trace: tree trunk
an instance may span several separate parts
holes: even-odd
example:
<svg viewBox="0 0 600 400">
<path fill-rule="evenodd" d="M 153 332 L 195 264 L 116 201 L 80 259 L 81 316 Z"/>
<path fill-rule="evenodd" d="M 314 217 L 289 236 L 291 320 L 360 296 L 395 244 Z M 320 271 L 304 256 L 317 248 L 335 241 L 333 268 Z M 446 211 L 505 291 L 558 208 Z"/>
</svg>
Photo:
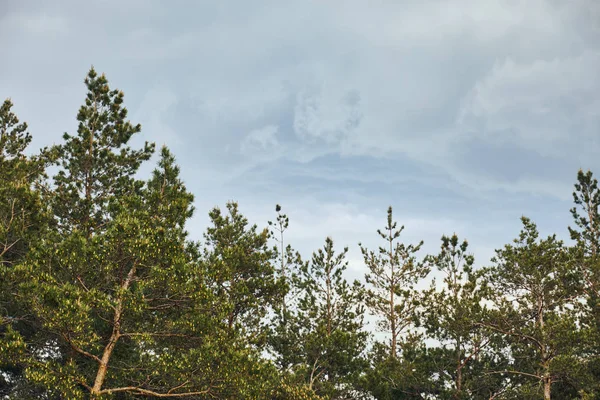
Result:
<svg viewBox="0 0 600 400">
<path fill-rule="evenodd" d="M 121 325 L 121 319 L 123 311 L 123 299 L 121 296 L 117 302 L 113 319 L 113 329 L 109 341 L 104 350 L 99 365 L 93 387 L 91 390 L 92 398 L 100 394 L 107 372 L 110 359 L 117 342 L 121 335 L 120 327 Z M 135 274 L 136 268 L 135 264 L 134 264 L 120 288 L 124 291 L 128 290 L 130 284 Z"/>
<path fill-rule="evenodd" d="M 283 226 L 280 222 L 280 235 L 281 257 L 281 276 L 283 280 L 284 284 L 287 284 L 287 274 L 286 267 L 285 252 L 284 241 L 283 230 Z M 287 308 L 286 295 L 284 295 L 282 301 L 283 313 L 284 323 L 287 319 Z"/>
<path fill-rule="evenodd" d="M 596 256 L 597 254 L 597 245 L 598 245 L 595 239 L 598 237 L 595 227 L 594 222 L 596 216 L 594 212 L 595 208 L 593 204 L 592 204 L 590 200 L 587 205 L 588 217 L 589 221 L 589 225 L 593 238 L 590 243 L 592 256 Z M 591 200 L 592 195 L 592 193 L 589 194 Z"/>
<path fill-rule="evenodd" d="M 460 365 L 459 368 L 457 369 L 456 386 L 456 390 L 454 398 L 459 399 L 461 398 L 462 386 L 462 368 Z"/>
<path fill-rule="evenodd" d="M 541 354 L 543 362 L 544 373 L 543 378 L 544 400 L 551 400 L 551 382 L 552 384 L 549 368 L 549 358 L 547 349 L 545 343 L 542 343 L 541 350 Z M 544 318 L 544 303 L 542 298 L 538 298 L 538 326 L 541 331 L 544 332 L 545 323 Z"/>
<path fill-rule="evenodd" d="M 544 400 L 551 400 L 551 377 L 547 375 L 545 375 L 543 379 L 544 393 Z"/>
<path fill-rule="evenodd" d="M 86 164 L 85 179 L 85 191 L 86 207 L 84 219 L 84 227 L 87 239 L 90 239 L 92 235 L 91 218 L 92 208 L 92 191 L 93 173 L 92 175 L 93 163 L 94 137 L 95 127 L 90 126 L 90 135 L 88 149 L 88 159 Z M 94 106 L 97 113 L 98 107 L 96 100 Z"/>
<path fill-rule="evenodd" d="M 391 341 L 391 358 L 396 358 L 397 352 L 397 339 L 395 310 L 394 297 L 395 281 L 394 270 L 393 247 L 392 230 L 390 226 L 389 252 L 390 262 L 390 327 L 392 336 Z"/>
<path fill-rule="evenodd" d="M 457 353 L 458 351 L 457 361 L 457 365 L 455 385 L 456 389 L 455 395 L 455 399 L 459 399 L 461 398 L 462 386 L 462 370 L 464 365 L 462 361 L 462 357 L 461 345 L 460 340 L 458 340 Z"/>
<path fill-rule="evenodd" d="M 331 278 L 330 276 L 331 272 L 329 269 L 327 272 L 326 284 L 327 294 L 326 292 L 327 312 L 327 337 L 330 337 L 332 332 L 332 307 L 331 290 L 332 292 L 331 283 Z"/>
</svg>

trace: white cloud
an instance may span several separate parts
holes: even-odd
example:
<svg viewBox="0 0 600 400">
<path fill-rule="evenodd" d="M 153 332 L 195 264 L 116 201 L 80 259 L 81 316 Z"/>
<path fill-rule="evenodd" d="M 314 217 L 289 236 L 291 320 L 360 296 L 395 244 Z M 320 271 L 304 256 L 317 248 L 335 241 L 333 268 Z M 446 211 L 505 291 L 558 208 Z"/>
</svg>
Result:
<svg viewBox="0 0 600 400">
<path fill-rule="evenodd" d="M 360 94 L 355 91 L 349 91 L 340 96 L 335 90 L 328 90 L 327 86 L 322 86 L 316 91 L 303 90 L 298 93 L 294 113 L 294 129 L 296 134 L 305 141 L 312 142 L 316 139 L 320 139 L 328 144 L 344 142 L 347 137 L 359 126 L 361 118 Z"/>
<path fill-rule="evenodd" d="M 201 159 L 232 157 L 246 165 L 226 173 L 237 173 L 274 158 L 241 157 L 232 148 L 248 156 L 251 139 L 245 139 L 248 130 L 277 125 L 280 156 L 307 162 L 327 152 L 391 157 L 401 155 L 451 171 L 457 181 L 468 182 L 477 169 L 458 165 L 457 157 L 463 157 L 460 148 L 476 129 L 477 135 L 494 144 L 512 139 L 521 147 L 548 154 L 580 157 L 586 151 L 588 161 L 596 151 L 597 97 L 590 93 L 597 88 L 597 55 L 592 48 L 598 25 L 591 17 L 599 7 L 586 0 L 557 4 L 544 0 L 522 2 L 461 0 L 450 5 L 442 1 L 383 1 L 377 8 L 359 1 L 321 3 L 297 1 L 284 5 L 277 3 L 197 5 L 179 11 L 154 1 L 136 9 L 135 15 L 111 1 L 87 7 L 75 3 L 60 17 L 78 32 L 64 46 L 50 49 L 54 53 L 82 47 L 83 41 L 96 43 L 93 54 L 86 51 L 81 55 L 105 70 L 121 71 L 128 68 L 141 73 L 120 74 L 146 90 L 157 78 L 177 97 L 180 105 L 189 102 L 186 135 L 211 136 L 208 141 L 200 140 L 194 151 L 203 152 Z M 144 126 L 164 132 L 185 130 L 159 111 L 143 117 Z M 80 18 L 104 12 L 114 14 L 121 23 L 108 30 L 102 19 Z M 565 141 L 566 131 L 578 138 L 568 147 L 554 142 Z M 72 73 L 57 66 L 47 74 Z M 31 53 L 26 62 L 31 65 L 40 64 Z M 487 183 L 501 187 L 505 183 L 488 178 Z M 291 127 L 280 119 L 287 112 Z M 565 109 L 565 101 L 570 103 L 577 110 Z M 39 23 L 40 30 L 49 24 Z"/>
<path fill-rule="evenodd" d="M 61 32 L 59 20 L 72 33 L 60 40 L 19 30 L 12 36 L 5 19 L 0 22 L 0 40 L 5 46 L 5 58 L 17 61 L 0 65 L 0 88 L 14 92 L 16 107 L 28 111 L 22 118 L 31 122 L 33 137 L 48 136 L 46 142 L 60 139 L 60 134 L 75 124 L 74 116 L 85 92 L 80 82 L 90 64 L 107 73 L 112 86 L 124 89 L 132 120 L 143 124 L 143 138 L 176 146 L 176 155 L 202 203 L 199 209 L 225 198 L 241 198 L 239 188 L 226 186 L 229 179 L 255 178 L 257 166 L 291 181 L 288 188 L 274 183 L 266 172 L 264 186 L 247 195 L 263 203 L 286 189 L 293 198 L 295 173 L 286 161 L 315 162 L 321 154 L 362 155 L 384 161 L 385 179 L 375 176 L 366 164 L 350 170 L 346 165 L 308 167 L 303 180 L 325 176 L 333 185 L 344 180 L 367 186 L 373 202 L 387 203 L 390 199 L 374 188 L 427 182 L 430 198 L 454 185 L 465 196 L 498 196 L 497 189 L 508 195 L 536 193 L 545 197 L 569 197 L 571 182 L 557 175 L 542 174 L 547 165 L 537 166 L 525 159 L 542 153 L 564 170 L 598 166 L 599 56 L 599 2 L 591 0 L 555 1 L 458 0 L 451 5 L 445 1 L 380 1 L 376 7 L 363 1 L 275 1 L 196 3 L 176 8 L 162 2 L 138 0 L 127 8 L 117 1 L 43 3 L 21 2 L 17 14 L 32 21 L 40 15 L 56 15 L 57 20 L 43 20 L 23 29 Z M 319 213 L 320 202 L 297 205 L 304 225 L 298 234 L 310 239 L 327 233 L 352 242 L 385 216 L 385 210 L 345 209 L 344 203 L 357 203 L 356 196 L 332 191 L 331 205 Z M 469 146 L 477 137 L 491 150 L 507 143 L 521 151 L 523 173 L 504 177 L 502 164 L 487 169 Z M 432 225 L 439 218 L 420 214 L 407 221 L 407 232 L 436 231 L 435 237 L 457 224 L 452 215 L 441 225 Z M 398 159 L 419 162 L 419 168 L 398 167 Z"/>
<path fill-rule="evenodd" d="M 572 156 L 575 149 L 585 149 L 597 152 L 599 143 L 597 137 L 600 127 L 600 77 L 597 70 L 600 66 L 600 52 L 590 51 L 571 58 L 544 60 L 540 60 L 527 64 L 516 63 L 510 58 L 496 64 L 490 73 L 476 84 L 465 97 L 458 116 L 459 127 L 470 130 L 479 135 L 484 135 L 486 139 L 496 143 L 516 141 L 519 145 L 549 155 L 567 155 Z"/>
<path fill-rule="evenodd" d="M 252 130 L 243 140 L 240 145 L 242 154 L 243 154 L 251 158 L 260 158 L 263 162 L 265 157 L 270 159 L 279 157 L 280 145 L 277 136 L 279 129 L 277 125 L 266 125 L 264 127 Z"/>
</svg>

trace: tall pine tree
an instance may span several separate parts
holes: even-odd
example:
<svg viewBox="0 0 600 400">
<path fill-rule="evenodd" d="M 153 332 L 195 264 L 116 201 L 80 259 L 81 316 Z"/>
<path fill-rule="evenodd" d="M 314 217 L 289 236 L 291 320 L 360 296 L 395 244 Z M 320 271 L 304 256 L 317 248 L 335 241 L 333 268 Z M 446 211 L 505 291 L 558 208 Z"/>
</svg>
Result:
<svg viewBox="0 0 600 400">
<path fill-rule="evenodd" d="M 115 209 L 111 207 L 117 198 L 140 188 L 141 183 L 132 178 L 142 163 L 150 158 L 154 150 L 154 145 L 147 142 L 143 148 L 136 150 L 131 149 L 128 144 L 132 137 L 140 132 L 142 126 L 132 124 L 127 118 L 128 111 L 123 105 L 124 95 L 122 91 L 111 90 L 104 75 L 98 75 L 92 67 L 84 81 L 88 91 L 86 98 L 77 115 L 78 127 L 76 135 L 64 134 L 64 143 L 55 149 L 59 155 L 60 172 L 53 178 L 56 187 L 52 201 L 53 209 L 62 231 L 68 232 L 79 230 L 89 239 L 95 231 L 103 229 Z"/>
<path fill-rule="evenodd" d="M 223 322 L 233 338 L 238 334 L 252 344 L 262 344 L 266 339 L 266 314 L 275 304 L 279 304 L 284 291 L 281 282 L 278 278 L 273 263 L 275 254 L 268 244 L 269 234 L 268 228 L 259 231 L 256 225 L 249 225 L 248 220 L 240 213 L 237 203 L 231 202 L 226 205 L 227 212 L 223 213 L 218 207 L 209 212 L 211 223 L 205 234 L 206 245 L 202 261 L 207 272 L 207 283 L 219 303 L 214 306 L 224 313 Z"/>
<path fill-rule="evenodd" d="M 45 238 L 43 246 L 35 249 L 30 261 L 19 269 L 22 276 L 21 295 L 27 301 L 28 312 L 38 319 L 52 339 L 43 355 L 30 353 L 26 346 L 21 349 L 27 368 L 27 379 L 46 387 L 53 393 L 64 398 L 105 398 L 136 395 L 162 397 L 211 396 L 230 392 L 235 384 L 227 380 L 227 376 L 232 370 L 223 371 L 218 364 L 236 365 L 237 354 L 224 345 L 217 322 L 210 313 L 211 300 L 199 265 L 197 245 L 187 241 L 184 223 L 191 215 L 193 197 L 178 178 L 178 170 L 170 153 L 163 149 L 159 166 L 150 180 L 135 193 L 120 197 L 112 218 L 101 231 L 87 239 L 86 232 L 77 231 L 50 235 Z"/>
<path fill-rule="evenodd" d="M 542 398 L 550 400 L 559 384 L 571 386 L 570 391 L 562 394 L 560 398 L 577 395 L 577 386 L 573 384 L 580 380 L 582 371 L 577 347 L 581 341 L 577 327 L 577 318 L 574 306 L 579 294 L 576 288 L 576 276 L 569 253 L 555 235 L 541 240 L 536 226 L 529 218 L 522 217 L 523 228 L 515 242 L 497 251 L 496 257 L 492 260 L 494 264 L 486 273 L 487 284 L 492 290 L 491 301 L 495 312 L 481 325 L 505 336 L 513 363 L 508 368 L 493 372 L 510 376 L 514 393 L 521 398 Z"/>
<path fill-rule="evenodd" d="M 249 374 L 247 365 L 237 360 L 247 358 L 230 343 L 226 343 L 218 321 L 211 312 L 212 301 L 199 260 L 198 246 L 188 241 L 183 224 L 191 215 L 193 198 L 178 177 L 178 170 L 170 153 L 163 148 L 158 168 L 148 182 L 135 180 L 133 175 L 141 163 L 151 156 L 152 146 L 147 144 L 142 150 L 132 150 L 126 144 L 140 128 L 125 120 L 126 112 L 122 105 L 122 93 L 110 90 L 105 79 L 91 70 L 86 81 L 89 93 L 79 115 L 80 124 L 77 136 L 65 135 L 65 143 L 57 148 L 61 169 L 55 180 L 55 197 L 52 203 L 59 229 L 46 232 L 30 251 L 26 261 L 14 267 L 19 281 L 16 296 L 25 306 L 25 312 L 41 326 L 41 334 L 34 338 L 14 337 L 9 347 L 24 367 L 29 382 L 45 387 L 50 396 L 69 399 L 144 396 L 158 397 L 223 396 L 238 389 L 239 379 L 233 380 L 230 375 L 243 378 Z"/>
<path fill-rule="evenodd" d="M 305 292 L 298 304 L 297 325 L 299 332 L 301 363 L 296 367 L 297 371 L 317 394 L 327 396 L 332 399 L 347 398 L 355 388 L 358 377 L 366 365 L 363 354 L 368 336 L 363 329 L 364 308 L 362 301 L 364 289 L 357 280 L 350 284 L 343 276 L 348 264 L 346 260 L 347 248 L 336 254 L 333 241 L 328 237 L 323 248 L 314 253 L 311 262 L 305 265 L 302 272 L 302 286 Z"/>
<path fill-rule="evenodd" d="M 572 251 L 576 260 L 579 273 L 583 302 L 579 305 L 582 309 L 581 328 L 585 334 L 586 359 L 588 370 L 596 382 L 600 382 L 600 247 L 600 217 L 599 213 L 600 201 L 600 191 L 597 180 L 590 171 L 584 172 L 580 169 L 577 174 L 577 180 L 573 197 L 575 205 L 570 211 L 575 224 L 574 228 L 569 227 L 571 239 L 575 241 Z M 600 383 L 596 383 L 588 388 L 586 392 L 600 397 Z"/>
<path fill-rule="evenodd" d="M 299 273 L 304 264 L 299 252 L 293 250 L 292 246 L 286 243 L 284 234 L 289 226 L 289 217 L 283 213 L 280 205 L 276 205 L 277 218 L 275 222 L 269 221 L 271 229 L 271 237 L 277 242 L 278 266 L 278 273 L 283 289 L 281 303 L 275 305 L 269 333 L 269 342 L 270 350 L 274 354 L 276 365 L 284 374 L 290 372 L 291 368 L 299 362 L 299 342 L 297 320 L 295 314 L 298 298 L 301 291 L 299 279 Z"/>
<path fill-rule="evenodd" d="M 23 378 L 23 366 L 13 352 L 15 343 L 25 338 L 30 339 L 37 334 L 39 326 L 29 319 L 21 304 L 15 294 L 16 289 L 15 268 L 26 259 L 30 248 L 47 226 L 49 221 L 49 215 L 42 201 L 40 190 L 45 166 L 42 158 L 38 156 L 29 156 L 25 153 L 32 140 L 25 123 L 20 123 L 17 117 L 12 111 L 13 103 L 6 99 L 0 106 L 0 397 L 5 396 L 24 398 L 34 398 L 42 395 L 38 388 L 33 387 Z"/>
<path fill-rule="evenodd" d="M 488 351 L 496 342 L 495 334 L 484 328 L 478 323 L 485 319 L 486 309 L 484 308 L 485 292 L 481 284 L 482 276 L 481 271 L 474 271 L 474 256 L 468 253 L 468 244 L 466 240 L 461 242 L 455 234 L 449 237 L 443 235 L 440 253 L 429 258 L 431 262 L 442 276 L 442 285 L 438 288 L 434 279 L 431 289 L 425 294 L 425 306 L 423 323 L 429 338 L 434 339 L 439 344 L 429 350 L 432 368 L 432 376 L 435 376 L 436 395 L 441 398 L 464 399 L 488 399 L 504 388 L 496 375 L 486 375 L 487 370 L 499 359 L 493 352 Z"/>
<path fill-rule="evenodd" d="M 43 160 L 38 156 L 29 156 L 25 153 L 32 139 L 27 129 L 27 123 L 20 123 L 17 117 L 11 110 L 14 104 L 9 100 L 5 100 L 0 107 L 0 196 L 1 200 L 0 205 L 0 262 L 2 266 L 10 266 L 22 259 L 27 252 L 28 244 L 32 238 L 36 236 L 46 221 L 43 207 L 40 200 L 40 195 L 35 186 L 41 183 L 40 179 L 43 178 L 45 166 Z"/>
<path fill-rule="evenodd" d="M 414 286 L 429 273 L 429 267 L 422 262 L 417 261 L 415 255 L 420 249 L 423 243 L 421 242 L 417 245 L 406 245 L 398 241 L 405 226 L 399 227 L 393 219 L 392 207 L 388 207 L 387 223 L 384 229 L 376 231 L 386 244 L 379 247 L 378 251 L 371 251 L 361 245 L 361 250 L 369 272 L 364 276 L 369 288 L 366 297 L 367 304 L 372 313 L 380 317 L 379 324 L 380 329 L 390 334 L 389 354 L 391 358 L 397 358 L 401 345 L 402 335 L 407 333 L 414 323 L 419 304 L 419 297 Z"/>
</svg>

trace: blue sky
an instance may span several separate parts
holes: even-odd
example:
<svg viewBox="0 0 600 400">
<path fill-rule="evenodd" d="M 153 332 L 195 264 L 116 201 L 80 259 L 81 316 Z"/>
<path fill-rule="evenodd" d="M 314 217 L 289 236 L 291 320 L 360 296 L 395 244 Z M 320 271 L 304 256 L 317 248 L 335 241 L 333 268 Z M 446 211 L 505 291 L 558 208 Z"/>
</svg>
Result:
<svg viewBox="0 0 600 400">
<path fill-rule="evenodd" d="M 600 170 L 600 2 L 593 0 L 539 0 L 299 1 L 157 1 L 153 0 L 33 1 L 4 0 L 0 4 L 0 97 L 11 97 L 20 118 L 28 122 L 37 148 L 60 140 L 63 131 L 76 132 L 76 112 L 86 93 L 82 81 L 91 65 L 106 74 L 112 86 L 123 90 L 132 121 L 143 125 L 141 139 L 168 145 L 177 156 L 186 184 L 196 196 L 197 213 L 188 229 L 198 240 L 206 226 L 208 209 L 235 199 L 250 220 L 261 225 L 274 218 L 274 205 L 280 202 L 292 220 L 288 239 L 306 255 L 323 244 L 325 236 L 332 235 L 337 245 L 350 247 L 350 276 L 361 277 L 364 271 L 357 242 L 377 246 L 376 229 L 383 225 L 388 204 L 394 207 L 396 219 L 405 226 L 406 242 L 425 240 L 425 253 L 437 251 L 440 235 L 455 233 L 470 240 L 478 265 L 485 265 L 495 249 L 517 236 L 523 213 L 536 221 L 542 232 L 567 236 L 572 188 L 578 168 Z"/>
</svg>

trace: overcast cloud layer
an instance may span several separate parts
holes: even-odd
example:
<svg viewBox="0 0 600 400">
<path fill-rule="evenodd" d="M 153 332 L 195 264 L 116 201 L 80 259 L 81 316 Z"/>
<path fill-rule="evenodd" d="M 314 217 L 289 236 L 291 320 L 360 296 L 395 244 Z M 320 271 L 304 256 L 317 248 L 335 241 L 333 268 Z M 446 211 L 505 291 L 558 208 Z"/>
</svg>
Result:
<svg viewBox="0 0 600 400">
<path fill-rule="evenodd" d="M 470 241 L 480 264 L 486 264 L 493 251 L 517 235 L 522 213 L 535 219 L 543 232 L 566 235 L 573 182 L 578 168 L 600 170 L 600 1 L 589 0 L 319 1 L 80 1 L 5 1 L 0 2 L 0 97 L 12 97 L 18 116 L 29 123 L 37 148 L 60 140 L 63 131 L 75 132 L 75 114 L 86 93 L 82 81 L 91 64 L 106 74 L 112 86 L 123 90 L 132 121 L 143 125 L 143 139 L 168 144 L 176 154 L 188 187 L 196 195 L 198 213 L 189 229 L 200 240 L 209 208 L 235 199 L 252 221 L 262 225 L 274 216 L 274 204 L 280 202 L 292 220 L 288 239 L 306 254 L 322 244 L 326 235 L 351 248 L 351 276 L 363 275 L 357 243 L 376 244 L 376 229 L 384 224 L 387 205 L 394 206 L 397 219 L 406 226 L 406 241 L 425 240 L 428 252 L 437 250 L 440 235 L 456 232 Z"/>
</svg>

